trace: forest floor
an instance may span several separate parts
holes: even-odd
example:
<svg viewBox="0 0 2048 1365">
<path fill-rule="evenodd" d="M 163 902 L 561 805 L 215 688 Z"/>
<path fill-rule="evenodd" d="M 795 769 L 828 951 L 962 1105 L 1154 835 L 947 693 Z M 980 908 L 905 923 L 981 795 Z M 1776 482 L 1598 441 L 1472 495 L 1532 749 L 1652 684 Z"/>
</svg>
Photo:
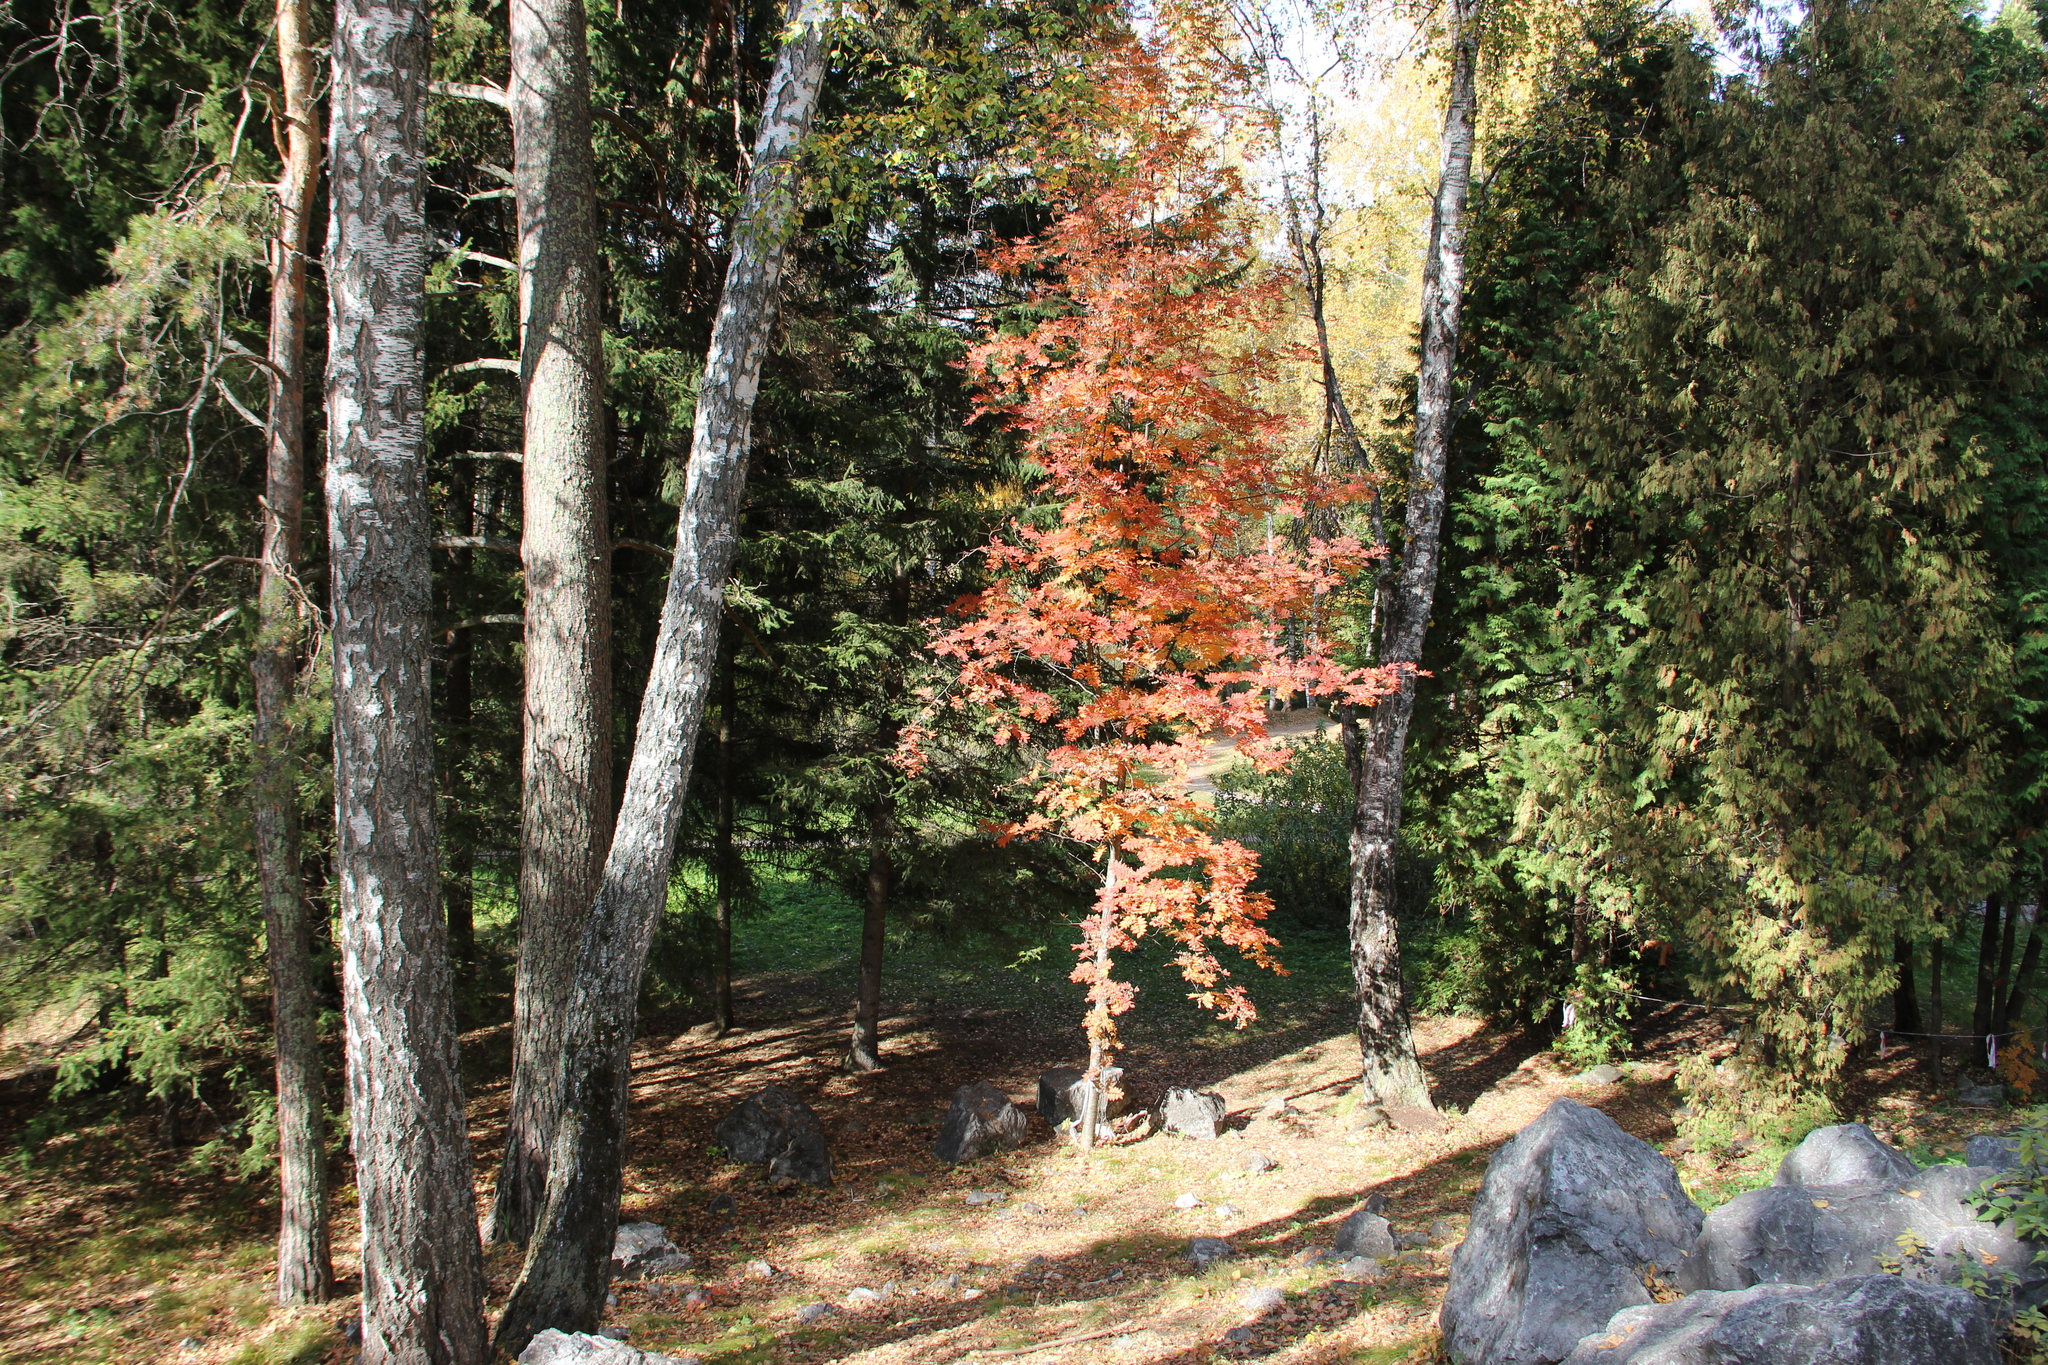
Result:
<svg viewBox="0 0 2048 1365">
<path fill-rule="evenodd" d="M 1288 978 L 1260 982 L 1261 1022 L 1243 1032 L 1219 1029 L 1177 997 L 1157 961 L 1144 967 L 1145 1003 L 1126 1027 L 1127 1090 L 1142 1108 L 1172 1084 L 1218 1090 L 1229 1103 L 1228 1134 L 1209 1143 L 1161 1135 L 1081 1156 L 1035 1121 L 1022 1149 L 953 1168 L 929 1150 L 955 1087 L 989 1079 L 1028 1108 L 1039 1072 L 1078 1057 L 1075 990 L 1045 957 L 909 944 L 891 958 L 892 983 L 910 997 L 886 1025 L 887 1067 L 868 1076 L 843 1074 L 853 906 L 828 890 L 795 887 L 749 927 L 741 1029 L 721 1040 L 682 1013 L 651 1016 L 636 1052 L 632 1148 L 622 1219 L 659 1222 L 696 1261 L 689 1273 L 619 1285 L 608 1321 L 640 1348 L 727 1365 L 779 1362 L 1021 1362 L 1025 1365 L 1180 1365 L 1261 1357 L 1281 1365 L 1432 1360 L 1446 1269 L 1492 1151 L 1560 1095 L 1598 1106 L 1673 1158 L 1703 1206 L 1768 1181 L 1777 1152 L 1763 1147 L 1694 1152 L 1675 1139 L 1673 1073 L 1681 1058 L 1730 1046 L 1712 1013 L 1667 1007 L 1639 1018 L 1621 1082 L 1589 1085 L 1535 1038 L 1445 1016 L 1420 1019 L 1417 1033 L 1447 1125 L 1437 1133 L 1353 1132 L 1345 1095 L 1358 1076 L 1339 943 L 1297 934 Z M 0 1362 L 171 1362 L 175 1365 L 275 1365 L 352 1360 L 342 1333 L 355 1312 L 353 1190 L 337 1194 L 336 1260 L 344 1297 L 315 1309 L 280 1312 L 267 1303 L 275 1212 L 264 1181 L 238 1178 L 223 1145 L 166 1149 L 148 1116 L 111 1103 L 96 1116 L 74 1104 L 61 1131 L 41 1131 L 47 1072 L 26 1072 L 0 1092 L 0 1130 L 16 1153 L 0 1164 Z M 838 1184 L 779 1193 L 717 1152 L 712 1128 L 743 1097 L 773 1080 L 808 1097 L 834 1141 Z M 1861 1074 L 1856 1111 L 1923 1161 L 1940 1160 L 1999 1116 L 1954 1111 L 1923 1090 L 1913 1060 L 1899 1052 Z M 1439 1236 L 1386 1279 L 1363 1285 L 1307 1257 L 1329 1245 L 1336 1223 L 1372 1191 L 1386 1195 L 1396 1229 Z M 502 1026 L 465 1037 L 479 1191 L 491 1181 L 502 1137 L 508 1040 Z M 1200 1271 L 1184 1255 L 1192 1236 L 1227 1237 L 1238 1256 Z M 486 1254 L 494 1300 L 501 1301 L 518 1265 L 509 1251 Z M 1285 1307 L 1253 1314 L 1242 1298 L 1253 1287 L 1284 1290 Z M 889 1294 L 868 1307 L 848 1306 L 856 1287 Z M 799 1323 L 799 1308 L 833 1304 L 817 1322 Z M 1254 1150 L 1275 1164 L 1261 1175 L 1245 1171 Z M 970 1190 L 1004 1197 L 969 1206 Z"/>
</svg>

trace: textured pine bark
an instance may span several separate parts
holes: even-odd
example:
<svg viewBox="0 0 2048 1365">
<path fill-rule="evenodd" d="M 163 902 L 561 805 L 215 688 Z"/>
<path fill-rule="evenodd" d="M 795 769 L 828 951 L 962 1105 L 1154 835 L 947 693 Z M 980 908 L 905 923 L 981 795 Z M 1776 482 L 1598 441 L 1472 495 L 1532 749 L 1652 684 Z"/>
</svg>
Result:
<svg viewBox="0 0 2048 1365">
<path fill-rule="evenodd" d="M 542 1329 L 591 1330 L 601 1315 L 618 1212 L 635 1007 L 652 935 L 663 909 L 695 743 L 717 660 L 724 585 L 736 550 L 738 513 L 746 475 L 751 417 L 776 314 L 787 239 L 795 219 L 792 158 L 809 126 L 827 65 L 829 3 L 799 0 L 766 92 L 748 180 L 700 390 L 674 558 L 624 795 L 599 893 L 582 934 L 559 1071 L 565 1102 L 549 1154 L 546 1204 L 495 1339 L 496 1350 L 515 1356 Z"/>
<path fill-rule="evenodd" d="M 339 0 L 334 17 L 331 147 L 327 497 L 332 585 L 336 841 L 352 1135 L 362 1229 L 363 1365 L 476 1365 L 485 1358 L 481 1264 L 438 874 L 436 795 L 428 700 L 431 530 L 424 479 L 424 121 L 430 30 L 425 0 Z"/>
<path fill-rule="evenodd" d="M 736 670 L 731 648 L 721 649 L 720 692 L 716 758 L 717 802 L 714 831 L 715 931 L 713 975 L 716 1025 L 721 1038 L 736 1026 L 732 976 L 732 939 L 734 900 L 739 881 L 734 836 L 733 750 L 736 698 Z"/>
<path fill-rule="evenodd" d="M 1442 141 L 1441 175 L 1424 284 L 1414 460 L 1408 489 L 1400 572 L 1386 597 L 1380 663 L 1411 666 L 1421 659 L 1438 571 L 1459 322 L 1465 267 L 1465 205 L 1470 181 L 1476 101 L 1477 0 L 1454 0 L 1452 18 L 1452 74 Z M 1363 1067 L 1361 1091 L 1369 1100 L 1432 1108 L 1426 1078 L 1416 1053 L 1402 982 L 1396 894 L 1396 848 L 1401 815 L 1405 749 L 1417 688 L 1412 674 L 1372 709 L 1358 764 L 1357 795 L 1350 841 L 1352 865 L 1350 936 Z"/>
<path fill-rule="evenodd" d="M 867 1072 L 880 1068 L 879 1022 L 887 914 L 896 876 L 891 850 L 895 810 L 893 797 L 885 791 L 875 797 L 869 813 L 870 857 L 866 875 L 865 900 L 857 1000 L 850 1048 L 843 1065 L 850 1071 Z M 891 715 L 877 734 L 876 747 L 884 753 L 894 749 L 901 731 L 892 714 L 902 695 L 901 669 L 892 666 L 884 680 L 883 694 Z M 907 567 L 899 566 L 892 576 L 887 621 L 900 632 L 908 623 L 910 607 L 910 577 Z"/>
<path fill-rule="evenodd" d="M 894 876 L 890 847 L 892 824 L 890 803 L 884 798 L 870 812 L 870 852 L 867 873 L 856 1008 L 849 1051 L 843 1064 L 848 1071 L 866 1072 L 879 1069 L 879 1014 L 887 913 Z"/>
<path fill-rule="evenodd" d="M 276 1294 L 283 1305 L 325 1302 L 332 1292 L 322 1066 L 319 1049 L 312 910 L 302 874 L 298 801 L 299 737 L 289 715 L 305 648 L 301 593 L 295 578 L 302 547 L 307 296 L 306 257 L 321 157 L 314 100 L 315 62 L 307 40 L 306 0 L 278 0 L 276 34 L 282 76 L 277 234 L 270 246 L 271 276 L 266 471 L 258 608 L 260 637 L 252 662 L 256 769 L 253 797 L 259 877 L 272 996 L 281 1207 Z"/>
<path fill-rule="evenodd" d="M 559 1051 L 581 927 L 600 885 L 611 817 L 609 549 L 603 441 L 602 280 L 598 252 L 585 13 L 581 0 L 511 0 L 508 103 L 515 151 L 514 186 L 518 214 L 524 410 L 522 554 L 526 593 L 520 943 L 514 1002 L 514 1067 L 506 1147 L 488 1232 L 492 1239 L 525 1244 L 545 1196 L 547 1150 L 561 1106 Z"/>
</svg>

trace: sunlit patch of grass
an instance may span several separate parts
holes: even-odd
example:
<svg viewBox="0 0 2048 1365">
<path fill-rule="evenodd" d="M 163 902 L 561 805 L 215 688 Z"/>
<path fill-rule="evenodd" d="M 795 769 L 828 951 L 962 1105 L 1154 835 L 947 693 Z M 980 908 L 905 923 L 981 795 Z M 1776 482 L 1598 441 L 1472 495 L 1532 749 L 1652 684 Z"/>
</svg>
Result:
<svg viewBox="0 0 2048 1365">
<path fill-rule="evenodd" d="M 342 1343 L 331 1324 L 313 1318 L 303 1318 L 263 1338 L 246 1344 L 229 1359 L 229 1365 L 317 1365 Z"/>
</svg>

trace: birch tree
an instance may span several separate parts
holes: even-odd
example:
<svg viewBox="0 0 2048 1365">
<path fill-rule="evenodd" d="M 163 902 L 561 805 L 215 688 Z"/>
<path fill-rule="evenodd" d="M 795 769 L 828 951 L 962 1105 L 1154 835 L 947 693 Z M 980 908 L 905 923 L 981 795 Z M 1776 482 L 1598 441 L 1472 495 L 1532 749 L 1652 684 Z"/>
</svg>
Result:
<svg viewBox="0 0 2048 1365">
<path fill-rule="evenodd" d="M 1414 666 L 1421 661 L 1437 576 L 1453 405 L 1452 389 L 1465 270 L 1465 207 L 1471 172 L 1476 108 L 1475 73 L 1481 0 L 1452 0 L 1450 86 L 1441 141 L 1441 169 L 1424 280 L 1414 453 L 1407 494 L 1399 570 L 1382 599 L 1379 662 L 1402 672 L 1397 690 L 1377 703 L 1362 736 L 1355 720 L 1345 723 L 1346 753 L 1352 760 L 1357 792 L 1350 842 L 1352 869 L 1350 940 L 1362 1058 L 1361 1093 L 1371 1101 L 1433 1109 L 1415 1045 L 1403 989 L 1396 897 L 1396 844 L 1400 825 L 1405 749 L 1416 696 Z"/>
<path fill-rule="evenodd" d="M 549 1152 L 546 1202 L 496 1337 L 496 1349 L 515 1356 L 544 1327 L 590 1331 L 602 1313 L 618 1212 L 637 995 L 654 931 L 666 904 L 669 874 L 700 721 L 716 668 L 725 582 L 737 544 L 738 511 L 746 477 L 751 419 L 778 304 L 787 243 L 796 211 L 793 162 L 815 110 L 829 55 L 830 0 L 797 0 L 767 89 L 698 399 L 675 551 L 626 787 L 597 899 L 583 927 L 556 1077 L 565 1099 Z"/>
<path fill-rule="evenodd" d="M 328 504 L 333 620 L 336 841 L 352 1130 L 362 1231 L 364 1365 L 471 1365 L 485 1358 L 481 1263 L 438 871 L 436 792 L 428 706 L 431 529 L 424 482 L 425 103 L 430 29 L 424 0 L 340 0 L 334 22 L 329 250 Z"/>
</svg>

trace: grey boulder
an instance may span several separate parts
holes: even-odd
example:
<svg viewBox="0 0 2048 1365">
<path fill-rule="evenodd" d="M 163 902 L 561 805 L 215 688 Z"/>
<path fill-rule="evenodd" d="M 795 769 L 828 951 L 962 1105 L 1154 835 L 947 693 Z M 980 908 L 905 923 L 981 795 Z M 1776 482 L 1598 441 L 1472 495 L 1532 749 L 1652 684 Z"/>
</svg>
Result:
<svg viewBox="0 0 2048 1365">
<path fill-rule="evenodd" d="M 1336 1258 L 1341 1259 L 1361 1256 L 1376 1259 L 1385 1259 L 1393 1256 L 1398 1249 L 1388 1221 L 1376 1213 L 1361 1208 L 1345 1218 L 1338 1228 L 1333 1248 Z"/>
<path fill-rule="evenodd" d="M 2005 1271 L 2021 1282 L 2033 1279 L 2033 1248 L 1994 1224 L 1979 1220 L 1966 1198 L 1997 1173 L 1991 1169 L 1944 1166 L 1920 1171 L 1910 1179 L 1823 1186 L 1772 1186 L 1742 1194 L 1710 1213 L 1676 1283 L 1685 1290 L 1739 1290 L 1758 1284 L 1818 1285 L 1841 1278 L 1876 1274 L 1903 1258 L 1913 1272 L 1951 1280 L 1958 1256 L 1966 1256 L 1994 1274 Z M 1899 1239 L 1910 1231 L 1925 1252 L 1906 1258 Z"/>
<path fill-rule="evenodd" d="M 617 1230 L 611 1261 L 611 1273 L 613 1279 L 634 1279 L 689 1270 L 693 1263 L 692 1258 L 674 1245 L 661 1225 L 642 1222 L 621 1225 Z"/>
<path fill-rule="evenodd" d="M 1643 1276 L 1672 1274 L 1699 1232 L 1702 1217 L 1663 1156 L 1598 1111 L 1561 1098 L 1493 1155 L 1464 1238 L 1453 1255 L 1440 1322 L 1445 1348 L 1460 1365 L 1554 1365 L 1621 1309 L 1654 1302 Z"/>
<path fill-rule="evenodd" d="M 1604 1329 L 1583 1338 L 1565 1365 L 1995 1365 L 1996 1331 L 1981 1303 L 1965 1291 L 1889 1275 L 1841 1279 L 1817 1288 L 1762 1284 L 1743 1291 L 1703 1291 L 1669 1304 L 1633 1307 L 1616 1314 Z"/>
<path fill-rule="evenodd" d="M 1910 1180 L 1920 1169 L 1905 1155 L 1879 1139 L 1868 1126 L 1859 1122 L 1816 1129 L 1787 1154 L 1779 1166 L 1774 1183 L 1780 1186 L 1840 1185 L 1860 1181 Z"/>
<path fill-rule="evenodd" d="M 1204 1140 L 1212 1140 L 1219 1136 L 1228 1107 L 1222 1097 L 1214 1092 L 1201 1092 L 1179 1087 L 1167 1090 L 1161 1106 L 1162 1125 L 1165 1131 Z"/>
<path fill-rule="evenodd" d="M 1014 1149 L 1024 1142 L 1028 1122 L 1004 1092 L 987 1081 L 979 1081 L 958 1088 L 933 1150 L 937 1159 L 952 1163 L 975 1159 L 993 1148 Z"/>
<path fill-rule="evenodd" d="M 1083 1070 L 1073 1067 L 1055 1067 L 1041 1074 L 1037 1086 L 1038 1112 L 1049 1125 L 1056 1126 L 1069 1119 L 1079 1120 L 1093 1090 Z M 1120 1084 L 1123 1072 L 1120 1068 L 1104 1067 L 1100 1075 L 1108 1100 L 1102 1119 L 1120 1116 L 1125 1106 Z"/>
<path fill-rule="evenodd" d="M 772 1083 L 739 1105 L 718 1124 L 714 1132 L 732 1160 L 745 1164 L 767 1164 L 770 1178 L 790 1178 L 825 1187 L 833 1184 L 833 1163 L 822 1126 L 811 1108 L 792 1092 Z"/>
<path fill-rule="evenodd" d="M 1965 1166 L 1994 1169 L 2002 1173 L 2023 1171 L 2026 1167 L 2021 1158 L 2019 1133 L 2003 1134 L 1981 1134 L 1968 1140 L 1965 1149 Z M 2035 1159 L 2031 1166 L 2037 1171 L 2048 1162 L 2048 1134 L 2036 1137 Z"/>
<path fill-rule="evenodd" d="M 612 1338 L 582 1333 L 565 1333 L 555 1329 L 547 1329 L 535 1335 L 518 1358 L 518 1365 L 698 1365 L 697 1357 L 676 1357 L 638 1350 Z"/>
</svg>

